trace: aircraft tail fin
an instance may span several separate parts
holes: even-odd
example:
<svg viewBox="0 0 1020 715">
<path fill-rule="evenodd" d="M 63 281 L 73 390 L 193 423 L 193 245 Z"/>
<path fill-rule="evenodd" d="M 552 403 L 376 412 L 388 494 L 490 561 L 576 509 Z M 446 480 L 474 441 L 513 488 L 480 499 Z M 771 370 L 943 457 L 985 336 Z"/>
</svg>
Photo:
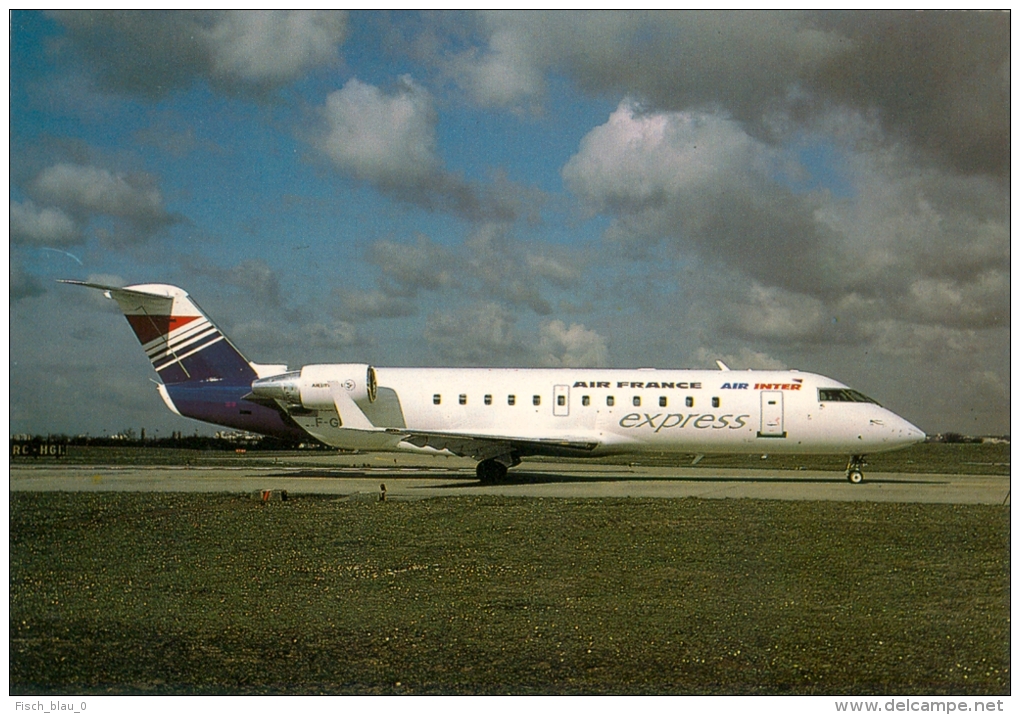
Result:
<svg viewBox="0 0 1020 715">
<path fill-rule="evenodd" d="M 255 366 L 246 359 L 182 288 L 163 284 L 144 284 L 120 288 L 78 281 L 65 280 L 61 282 L 98 289 L 117 302 L 163 383 L 170 386 L 184 383 L 217 382 L 226 385 L 249 384 L 258 377 Z"/>
</svg>

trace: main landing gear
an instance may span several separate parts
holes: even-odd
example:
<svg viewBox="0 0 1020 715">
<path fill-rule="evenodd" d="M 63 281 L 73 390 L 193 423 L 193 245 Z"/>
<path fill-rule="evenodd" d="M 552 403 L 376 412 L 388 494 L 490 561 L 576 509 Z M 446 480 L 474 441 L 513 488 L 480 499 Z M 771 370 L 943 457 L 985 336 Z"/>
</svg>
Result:
<svg viewBox="0 0 1020 715">
<path fill-rule="evenodd" d="M 503 458 L 492 458 L 484 460 L 478 463 L 476 467 L 476 474 L 479 480 L 485 484 L 493 484 L 505 481 L 507 474 L 509 468 L 520 464 L 520 458 L 515 455 L 508 456 L 509 463 L 503 461 Z"/>
<path fill-rule="evenodd" d="M 851 484 L 861 484 L 864 480 L 864 475 L 862 469 L 865 466 L 864 455 L 852 455 L 849 460 L 846 471 L 846 477 Z"/>
</svg>

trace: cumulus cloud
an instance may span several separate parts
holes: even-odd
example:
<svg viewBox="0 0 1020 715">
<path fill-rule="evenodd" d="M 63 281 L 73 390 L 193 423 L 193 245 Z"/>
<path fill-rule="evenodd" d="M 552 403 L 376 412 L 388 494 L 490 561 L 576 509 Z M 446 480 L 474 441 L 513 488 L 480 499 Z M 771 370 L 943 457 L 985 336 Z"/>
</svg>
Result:
<svg viewBox="0 0 1020 715">
<path fill-rule="evenodd" d="M 378 290 L 362 291 L 343 288 L 337 291 L 341 298 L 341 314 L 350 321 L 416 315 L 418 299 L 423 292 L 501 303 L 510 308 L 524 307 L 539 315 L 549 315 L 553 310 L 551 296 L 578 288 L 583 274 L 577 258 L 547 246 L 529 244 L 513 239 L 509 224 L 484 223 L 474 227 L 465 242 L 451 246 L 440 244 L 423 235 L 418 235 L 412 243 L 383 239 L 373 242 L 366 251 L 366 260 L 377 269 Z"/>
<path fill-rule="evenodd" d="M 722 101 L 747 112 L 767 104 L 773 97 L 783 95 L 815 67 L 840 50 L 841 35 L 812 21 L 812 16 L 801 13 L 711 12 L 485 12 L 468 21 L 479 42 L 464 48 L 456 27 L 447 33 L 449 44 L 433 60 L 481 104 L 511 105 L 537 101 L 547 89 L 544 76 L 563 73 L 594 94 L 637 93 L 665 109 L 697 108 Z"/>
<path fill-rule="evenodd" d="M 608 348 L 604 337 L 580 324 L 572 324 L 568 327 L 561 320 L 552 320 L 542 324 L 539 329 L 538 362 L 541 366 L 556 367 L 601 367 L 607 364 Z"/>
<path fill-rule="evenodd" d="M 702 347 L 695 352 L 695 363 L 702 366 L 714 366 L 717 361 L 721 361 L 732 370 L 756 369 L 763 370 L 784 370 L 788 368 L 784 362 L 765 353 L 743 346 L 736 352 L 719 352 L 710 348 Z"/>
<path fill-rule="evenodd" d="M 553 285 L 560 288 L 569 288 L 577 285 L 582 277 L 582 269 L 576 262 L 572 264 L 569 258 L 541 253 L 529 253 L 524 256 L 524 267 L 529 275 L 541 277 Z M 576 257 L 572 260 L 577 261 Z"/>
<path fill-rule="evenodd" d="M 22 202 L 10 201 L 10 241 L 15 244 L 33 244 L 45 246 L 65 246 L 79 243 L 84 239 L 81 230 L 74 220 L 60 209 L 55 207 L 40 207 L 30 200 Z"/>
<path fill-rule="evenodd" d="M 167 211 L 154 177 L 144 173 L 120 174 L 99 167 L 76 164 L 61 163 L 44 168 L 27 187 L 28 193 L 45 208 L 37 210 L 34 204 L 20 206 L 18 210 L 19 235 L 23 237 L 34 231 L 37 237 L 40 231 L 48 230 L 64 236 L 67 243 L 75 234 L 75 226 L 83 224 L 96 217 L 108 217 L 123 221 L 129 235 L 121 237 L 120 242 L 129 243 L 147 239 L 159 230 L 178 222 L 180 218 Z"/>
<path fill-rule="evenodd" d="M 747 135 L 740 124 L 714 114 L 643 111 L 631 101 L 624 101 L 604 124 L 590 131 L 563 169 L 564 181 L 589 209 L 612 218 L 606 237 L 622 246 L 632 259 L 653 262 L 665 247 L 668 255 L 678 252 L 723 279 L 701 288 L 700 315 L 731 336 L 801 345 L 851 341 L 878 334 L 868 324 L 891 319 L 966 329 L 1008 325 L 1009 308 L 1009 219 L 1005 188 L 992 179 L 951 174 L 930 166 L 919 168 L 913 152 L 854 140 L 869 137 L 875 128 L 867 122 L 843 121 L 843 143 L 837 145 L 850 196 L 799 190 L 788 152 Z"/>
<path fill-rule="evenodd" d="M 227 92 L 258 94 L 273 90 L 300 77 L 304 72 L 335 62 L 347 32 L 347 15 L 338 11 L 277 10 L 273 11 L 172 11 L 168 12 L 88 11 L 64 11 L 51 13 L 65 28 L 71 47 L 83 56 L 96 73 L 101 86 L 109 91 L 157 98 L 202 79 Z"/>
<path fill-rule="evenodd" d="M 581 366 L 599 367 L 608 364 L 608 351 L 605 337 L 579 323 L 568 325 L 559 320 L 545 321 L 539 325 L 536 335 L 523 334 L 517 327 L 517 316 L 506 306 L 492 302 L 482 302 L 446 313 L 435 313 L 429 316 L 424 334 L 425 339 L 441 361 L 458 365 L 554 367 Z"/>
<path fill-rule="evenodd" d="M 448 313 L 437 313 L 429 316 L 424 333 L 425 339 L 441 360 L 457 365 L 497 366 L 518 364 L 527 354 L 527 348 L 515 331 L 516 316 L 504 306 L 491 302 L 483 302 Z"/>
<path fill-rule="evenodd" d="M 1009 300 L 1009 204 L 1006 187 L 986 177 L 962 176 L 918 166 L 900 151 L 870 150 L 848 154 L 855 196 L 847 200 L 825 202 L 814 215 L 829 228 L 835 238 L 829 246 L 830 260 L 838 260 L 840 293 L 858 295 L 864 300 L 883 300 L 887 310 L 914 321 L 963 328 L 989 327 L 1008 324 Z"/>
<path fill-rule="evenodd" d="M 903 301 L 903 315 L 922 323 L 941 324 L 964 328 L 1008 327 L 1010 323 L 1010 291 L 1009 278 L 1005 271 L 998 270 L 981 274 L 972 281 L 963 283 L 947 278 L 919 278 L 910 285 L 909 292 Z"/>
<path fill-rule="evenodd" d="M 331 352 L 365 344 L 355 325 L 345 321 L 337 320 L 328 322 L 307 320 L 295 321 L 257 319 L 240 323 L 230 328 L 230 336 L 239 345 L 244 345 L 246 350 L 251 350 L 249 357 L 255 356 L 260 360 L 270 360 L 279 355 L 286 361 L 294 359 L 301 355 L 330 354 Z"/>
<path fill-rule="evenodd" d="M 394 90 L 388 92 L 355 79 L 349 80 L 343 88 L 329 94 L 321 113 L 321 127 L 311 140 L 312 145 L 340 172 L 369 183 L 399 199 L 430 210 L 448 212 L 473 221 L 513 219 L 520 209 L 520 195 L 526 193 L 497 180 L 492 186 L 477 186 L 446 170 L 436 148 L 436 113 L 431 95 L 408 76 L 402 76 Z"/>
<path fill-rule="evenodd" d="M 616 209 L 631 212 L 658 207 L 688 191 L 711 186 L 729 174 L 764 168 L 767 161 L 766 148 L 749 137 L 737 123 L 716 115 L 690 112 L 670 113 L 645 111 L 637 102 L 626 98 L 604 123 L 582 138 L 578 153 L 572 157 L 562 170 L 563 177 L 569 188 L 597 210 Z"/>
<path fill-rule="evenodd" d="M 43 295 L 46 291 L 41 282 L 38 278 L 25 272 L 21 266 L 12 260 L 9 266 L 9 296 L 11 303 L 38 296 Z"/>
<path fill-rule="evenodd" d="M 378 88 L 352 79 L 341 89 L 327 96 L 324 112 L 326 131 L 319 144 L 336 166 L 358 178 L 385 186 L 416 185 L 435 174 L 441 165 L 436 153 L 435 125 L 436 117 L 429 94 L 404 76 L 395 92 L 387 95 Z"/>
<path fill-rule="evenodd" d="M 714 115 L 691 113 L 645 113 L 631 101 L 625 99 L 604 125 L 593 129 L 582 141 L 578 152 L 561 170 L 566 184 L 590 209 L 615 217 L 607 236 L 641 256 L 647 256 L 664 241 L 694 252 L 709 262 L 719 262 L 728 269 L 737 266 L 761 282 L 821 295 L 832 285 L 820 250 L 827 239 L 828 227 L 813 220 L 818 198 L 805 194 L 796 194 L 770 174 L 780 160 L 773 149 L 749 137 L 736 122 Z"/>
<path fill-rule="evenodd" d="M 1001 12 L 966 13 L 925 12 L 823 13 L 812 15 L 810 20 L 823 30 L 845 39 L 836 51 L 812 66 L 804 86 L 828 101 L 867 112 L 872 110 L 890 137 L 930 154 L 956 173 L 987 174 L 1002 178 L 1008 177 L 1010 134 L 1010 14 Z"/>
<path fill-rule="evenodd" d="M 512 26 L 501 25 L 498 14 L 482 14 L 482 22 L 491 33 L 486 48 L 473 47 L 445 59 L 445 68 L 472 96 L 481 106 L 500 106 L 513 105 L 541 95 L 545 88 L 544 69 L 541 65 L 542 46 L 530 33 L 516 32 Z"/>
<path fill-rule="evenodd" d="M 484 13 L 435 19 L 416 51 L 478 106 L 538 110 L 549 99 L 550 77 L 564 78 L 596 97 L 626 96 L 604 124 L 589 131 L 561 172 L 564 182 L 586 212 L 607 217 L 606 248 L 629 259 L 634 275 L 660 276 L 671 261 L 700 274 L 697 282 L 678 275 L 676 295 L 706 345 L 718 338 L 770 343 L 785 359 L 800 350 L 822 351 L 826 345 L 874 347 L 870 353 L 921 361 L 925 349 L 936 350 L 944 367 L 966 353 L 976 331 L 1009 330 L 1009 13 L 824 12 L 540 13 Z"/>
<path fill-rule="evenodd" d="M 1004 179 L 1009 168 L 1009 13 L 773 12 L 579 12 L 483 13 L 463 21 L 467 30 L 443 17 L 433 31 L 438 38 L 424 54 L 481 105 L 529 106 L 540 102 L 547 89 L 545 76 L 566 76 L 598 97 L 626 94 L 639 97 L 656 111 L 719 111 L 743 125 L 751 135 L 776 139 L 803 128 L 838 108 L 876 117 L 888 142 L 903 142 L 962 173 L 988 173 Z M 478 40 L 464 47 L 465 32 Z M 785 117 L 790 123 L 776 123 L 777 116 Z"/>
<path fill-rule="evenodd" d="M 456 284 L 457 258 L 455 253 L 420 233 L 413 243 L 392 241 L 384 239 L 373 242 L 367 250 L 367 261 L 377 267 L 383 277 L 382 282 L 385 291 L 392 295 L 415 297 L 419 290 L 437 290 Z"/>
<path fill-rule="evenodd" d="M 826 312 L 824 304 L 815 298 L 785 291 L 781 289 L 752 284 L 745 293 L 726 305 L 720 312 L 724 331 L 753 340 L 813 342 L 832 339 L 826 330 Z"/>
<path fill-rule="evenodd" d="M 477 290 L 485 295 L 497 297 L 512 305 L 523 305 L 540 315 L 549 315 L 552 311 L 550 303 L 542 294 L 537 275 L 528 271 L 526 266 L 527 254 L 522 255 L 522 247 L 508 237 L 506 224 L 486 224 L 476 228 L 465 243 L 466 267 L 472 281 L 478 284 Z"/>
<path fill-rule="evenodd" d="M 328 64 L 337 59 L 337 49 L 347 35 L 346 14 L 335 11 L 277 11 L 257 10 L 251 11 L 220 13 L 203 36 L 210 50 L 213 75 L 254 83 L 284 84 L 311 68 Z"/>
<path fill-rule="evenodd" d="M 943 360 L 948 356 L 963 354 L 979 343 L 975 330 L 958 330 L 944 326 L 916 324 L 891 317 L 861 325 L 862 336 L 879 353 L 899 358 L 909 358 L 917 360 L 927 360 L 930 364 Z"/>
<path fill-rule="evenodd" d="M 263 260 L 247 260 L 225 271 L 216 271 L 212 274 L 227 283 L 241 288 L 247 292 L 260 306 L 279 307 L 284 304 L 278 274 Z"/>
<path fill-rule="evenodd" d="M 336 310 L 337 315 L 351 322 L 358 322 L 380 318 L 394 318 L 405 317 L 417 314 L 418 308 L 415 302 L 402 297 L 391 295 L 379 290 L 364 291 L 346 290 L 341 290 L 337 292 L 340 302 Z"/>
</svg>

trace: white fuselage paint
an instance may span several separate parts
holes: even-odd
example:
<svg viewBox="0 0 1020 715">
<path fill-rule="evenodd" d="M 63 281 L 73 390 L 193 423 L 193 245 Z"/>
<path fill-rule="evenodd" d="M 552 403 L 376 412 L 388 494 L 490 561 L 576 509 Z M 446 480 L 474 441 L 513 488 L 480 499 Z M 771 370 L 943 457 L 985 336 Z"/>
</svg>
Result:
<svg viewBox="0 0 1020 715">
<path fill-rule="evenodd" d="M 444 450 L 479 460 L 479 477 L 492 479 L 528 455 L 592 456 L 645 452 L 714 453 L 816 453 L 852 455 L 847 477 L 859 480 L 860 455 L 902 448 L 925 439 L 923 432 L 900 417 L 828 377 L 794 371 L 714 370 L 592 369 L 374 368 L 365 364 L 310 365 L 289 373 L 283 365 L 257 365 L 246 360 L 181 287 L 147 283 L 123 288 L 91 283 L 64 281 L 100 290 L 117 302 L 162 379 L 160 395 L 175 413 L 209 422 L 292 438 L 303 430 L 326 444 L 342 448 L 369 450 Z"/>
<path fill-rule="evenodd" d="M 897 449 L 924 440 L 923 432 L 891 411 L 871 402 L 821 402 L 818 388 L 846 388 L 844 384 L 820 375 L 791 371 L 595 369 L 374 368 L 380 391 L 390 390 L 397 396 L 406 429 L 497 438 L 587 440 L 599 443 L 590 456 L 635 452 L 867 454 Z M 390 435 L 357 433 L 341 427 L 335 410 L 323 409 L 295 419 L 312 434 L 332 446 L 371 450 L 418 449 Z M 339 366 L 314 366 L 320 382 L 331 370 Z"/>
</svg>

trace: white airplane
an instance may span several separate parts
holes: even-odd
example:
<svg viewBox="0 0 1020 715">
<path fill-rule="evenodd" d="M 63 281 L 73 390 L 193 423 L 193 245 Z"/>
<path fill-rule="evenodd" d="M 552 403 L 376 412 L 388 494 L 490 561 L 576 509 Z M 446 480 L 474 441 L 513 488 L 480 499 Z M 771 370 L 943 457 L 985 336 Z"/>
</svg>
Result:
<svg viewBox="0 0 1020 715">
<path fill-rule="evenodd" d="M 731 371 L 720 361 L 718 370 L 571 368 L 549 369 L 455 368 L 376 368 L 366 364 L 314 364 L 289 372 L 286 366 L 249 363 L 182 288 L 153 283 L 120 288 L 76 281 L 62 281 L 98 289 L 118 303 L 162 381 L 157 389 L 168 407 L 177 414 L 210 423 L 288 439 L 313 438 L 331 447 L 369 451 L 417 451 L 450 453 L 478 460 L 477 475 L 482 482 L 496 482 L 527 456 L 592 457 L 639 453 L 850 454 L 845 476 L 854 485 L 863 482 L 864 455 L 902 448 L 926 439 L 921 430 L 868 397 L 826 376 L 795 371 Z"/>
</svg>

